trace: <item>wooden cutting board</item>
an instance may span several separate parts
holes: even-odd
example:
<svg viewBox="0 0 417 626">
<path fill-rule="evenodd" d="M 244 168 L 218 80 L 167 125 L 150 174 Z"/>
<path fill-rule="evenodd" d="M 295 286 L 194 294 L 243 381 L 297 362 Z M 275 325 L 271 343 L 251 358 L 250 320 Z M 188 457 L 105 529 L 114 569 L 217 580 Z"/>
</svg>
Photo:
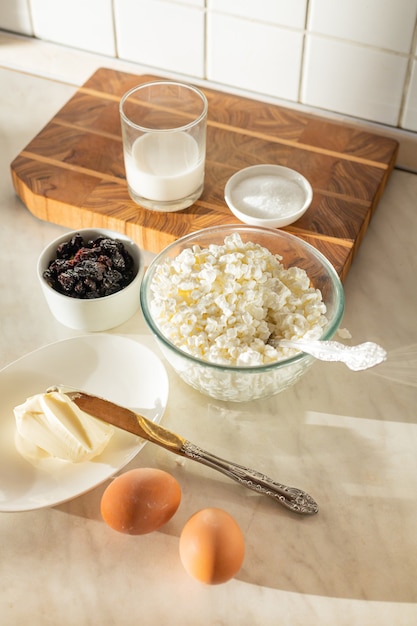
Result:
<svg viewBox="0 0 417 626">
<path fill-rule="evenodd" d="M 103 227 L 126 233 L 147 251 L 158 252 L 177 238 L 195 230 L 219 224 L 238 223 L 224 202 L 224 187 L 229 177 L 239 169 L 259 163 L 275 163 L 298 170 L 311 182 L 314 193 L 313 203 L 304 216 L 286 229 L 315 246 L 332 262 L 341 278 L 345 278 L 393 169 L 398 149 L 397 141 L 294 110 L 204 88 L 209 104 L 205 189 L 202 196 L 191 208 L 175 213 L 156 213 L 137 206 L 129 197 L 126 186 L 118 106 L 120 98 L 130 87 L 157 78 L 149 75 L 139 76 L 103 68 L 97 71 L 13 161 L 11 169 L 15 190 L 28 209 L 38 218 L 74 229 L 86 227 Z"/>
</svg>

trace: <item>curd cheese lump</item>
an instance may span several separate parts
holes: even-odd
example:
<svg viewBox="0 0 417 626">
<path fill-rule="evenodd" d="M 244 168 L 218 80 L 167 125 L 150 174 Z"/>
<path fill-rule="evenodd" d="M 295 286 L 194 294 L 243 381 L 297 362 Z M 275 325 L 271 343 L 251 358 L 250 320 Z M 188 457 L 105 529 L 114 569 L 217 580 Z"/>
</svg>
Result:
<svg viewBox="0 0 417 626">
<path fill-rule="evenodd" d="M 313 288 L 306 272 L 297 266 L 287 269 L 281 263 L 282 257 L 273 254 L 263 246 L 250 242 L 243 243 L 238 233 L 225 237 L 224 245 L 209 245 L 207 249 L 196 245 L 183 251 L 173 259 L 168 259 L 157 268 L 151 286 L 153 297 L 150 307 L 154 319 L 164 336 L 179 349 L 193 356 L 212 363 L 229 366 L 249 367 L 272 363 L 287 357 L 296 352 L 276 345 L 278 339 L 319 338 L 327 322 L 326 309 L 320 290 Z"/>
<path fill-rule="evenodd" d="M 24 403 L 15 407 L 14 412 L 16 424 L 16 447 L 22 455 L 34 460 L 39 460 L 50 457 L 72 462 L 80 462 L 87 461 L 99 455 L 109 443 L 114 431 L 113 427 L 83 412 L 62 392 L 48 392 L 29 397 Z"/>
</svg>

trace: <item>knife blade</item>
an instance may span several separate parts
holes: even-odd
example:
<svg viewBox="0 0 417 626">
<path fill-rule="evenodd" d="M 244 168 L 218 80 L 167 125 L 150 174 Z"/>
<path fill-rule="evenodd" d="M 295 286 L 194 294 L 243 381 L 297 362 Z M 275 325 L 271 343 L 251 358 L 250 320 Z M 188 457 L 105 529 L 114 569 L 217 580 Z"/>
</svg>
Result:
<svg viewBox="0 0 417 626">
<path fill-rule="evenodd" d="M 63 391 L 81 410 L 114 426 L 132 433 L 146 440 L 157 444 L 173 452 L 179 453 L 184 445 L 185 439 L 168 430 L 137 413 L 103 398 L 80 391 Z"/>
</svg>

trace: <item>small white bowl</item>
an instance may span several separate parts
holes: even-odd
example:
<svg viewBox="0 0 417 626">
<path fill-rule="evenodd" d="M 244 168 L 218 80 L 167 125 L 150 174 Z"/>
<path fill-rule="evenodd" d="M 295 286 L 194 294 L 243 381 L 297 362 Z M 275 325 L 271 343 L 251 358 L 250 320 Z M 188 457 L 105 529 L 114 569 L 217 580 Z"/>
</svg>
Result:
<svg viewBox="0 0 417 626">
<path fill-rule="evenodd" d="M 120 233 L 105 229 L 86 228 L 68 232 L 55 239 L 45 247 L 39 257 L 37 267 L 37 273 L 40 284 L 50 310 L 56 319 L 62 324 L 73 329 L 90 332 L 99 332 L 113 328 L 125 322 L 138 311 L 140 304 L 140 286 L 144 271 L 144 263 L 143 256 L 139 247 L 133 240 Z M 71 239 L 77 232 L 86 240 L 95 239 L 100 236 L 104 236 L 121 241 L 134 260 L 136 274 L 132 282 L 116 293 L 106 296 L 89 299 L 80 299 L 63 294 L 57 291 L 47 283 L 43 276 L 51 261 L 56 258 L 56 253 L 58 245 Z"/>
<path fill-rule="evenodd" d="M 225 200 L 233 214 L 244 223 L 254 226 L 277 228 L 287 226 L 300 218 L 306 211 L 311 203 L 313 195 L 312 187 L 305 177 L 295 170 L 283 166 L 268 164 L 262 164 L 246 168 L 235 173 L 228 181 L 225 187 Z"/>
</svg>

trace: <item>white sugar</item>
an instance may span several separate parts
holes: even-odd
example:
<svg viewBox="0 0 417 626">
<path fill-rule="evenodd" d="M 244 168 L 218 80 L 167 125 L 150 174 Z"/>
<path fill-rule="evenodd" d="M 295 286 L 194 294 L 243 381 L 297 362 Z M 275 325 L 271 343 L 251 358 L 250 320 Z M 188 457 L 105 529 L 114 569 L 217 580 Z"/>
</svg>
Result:
<svg viewBox="0 0 417 626">
<path fill-rule="evenodd" d="M 261 175 L 245 179 L 239 183 L 233 193 L 233 198 L 234 204 L 244 212 L 258 218 L 286 217 L 291 215 L 299 209 L 304 204 L 305 198 L 305 194 L 301 187 L 293 180 L 275 176 Z"/>
</svg>

